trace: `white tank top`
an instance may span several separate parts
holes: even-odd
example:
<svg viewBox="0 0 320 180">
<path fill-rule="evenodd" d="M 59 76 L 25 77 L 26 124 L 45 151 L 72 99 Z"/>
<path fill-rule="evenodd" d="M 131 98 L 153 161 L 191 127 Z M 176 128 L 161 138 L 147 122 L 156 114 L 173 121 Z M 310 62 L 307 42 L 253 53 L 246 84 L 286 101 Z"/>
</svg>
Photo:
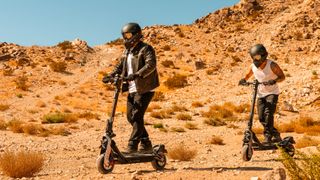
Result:
<svg viewBox="0 0 320 180">
<path fill-rule="evenodd" d="M 133 74 L 132 63 L 132 55 L 133 54 L 129 53 L 127 59 L 127 75 Z M 129 81 L 129 93 L 132 93 L 137 92 L 135 81 Z"/>
<path fill-rule="evenodd" d="M 278 76 L 272 71 L 271 66 L 272 60 L 267 60 L 267 63 L 264 69 L 257 68 L 254 64 L 251 65 L 253 73 L 256 79 L 260 82 L 267 82 L 267 81 L 276 79 Z M 280 91 L 278 86 L 277 84 L 271 85 L 266 85 L 260 84 L 258 88 L 257 96 L 260 98 L 264 97 L 268 95 L 273 94 L 279 95 Z"/>
</svg>

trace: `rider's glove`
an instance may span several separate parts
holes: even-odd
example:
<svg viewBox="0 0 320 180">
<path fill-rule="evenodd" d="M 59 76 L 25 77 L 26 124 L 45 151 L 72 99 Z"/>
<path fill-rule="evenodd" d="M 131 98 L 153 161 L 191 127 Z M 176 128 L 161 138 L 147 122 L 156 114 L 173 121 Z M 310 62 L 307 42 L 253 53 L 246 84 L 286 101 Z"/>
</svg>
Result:
<svg viewBox="0 0 320 180">
<path fill-rule="evenodd" d="M 128 81 L 132 81 L 138 77 L 140 76 L 137 74 L 131 74 L 126 78 Z"/>
<path fill-rule="evenodd" d="M 266 83 L 268 83 L 268 85 L 272 85 L 276 84 L 276 80 L 270 80 Z"/>
<path fill-rule="evenodd" d="M 107 83 L 111 82 L 111 80 L 112 76 L 108 75 L 107 75 L 103 77 L 102 81 L 103 83 Z"/>
<path fill-rule="evenodd" d="M 242 78 L 244 79 L 241 79 L 238 84 L 238 85 L 242 85 L 246 84 L 247 80 L 246 82 L 246 79 Z"/>
</svg>

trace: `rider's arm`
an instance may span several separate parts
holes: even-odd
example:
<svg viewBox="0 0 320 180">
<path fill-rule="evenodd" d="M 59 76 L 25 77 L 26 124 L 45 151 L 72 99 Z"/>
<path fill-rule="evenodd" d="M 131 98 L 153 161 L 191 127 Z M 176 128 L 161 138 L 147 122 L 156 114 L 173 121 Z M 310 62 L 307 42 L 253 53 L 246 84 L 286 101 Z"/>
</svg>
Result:
<svg viewBox="0 0 320 180">
<path fill-rule="evenodd" d="M 278 76 L 277 77 L 275 80 L 277 82 L 283 82 L 281 81 L 285 80 L 285 76 L 282 70 L 277 63 L 273 62 L 271 64 L 271 69 L 273 72 L 274 73 Z"/>
<path fill-rule="evenodd" d="M 246 81 L 253 75 L 253 72 L 251 68 L 250 69 L 249 71 L 244 78 Z"/>
</svg>

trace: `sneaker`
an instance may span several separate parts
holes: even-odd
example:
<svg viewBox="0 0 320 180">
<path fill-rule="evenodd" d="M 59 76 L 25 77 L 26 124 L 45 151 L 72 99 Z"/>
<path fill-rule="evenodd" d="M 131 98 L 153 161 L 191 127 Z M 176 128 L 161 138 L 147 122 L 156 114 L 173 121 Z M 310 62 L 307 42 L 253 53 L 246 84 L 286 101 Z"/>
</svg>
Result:
<svg viewBox="0 0 320 180">
<path fill-rule="evenodd" d="M 130 142 L 129 141 L 128 146 L 125 152 L 123 153 L 130 153 L 128 154 L 133 153 L 137 152 L 138 146 L 139 145 L 135 142 Z"/>
<path fill-rule="evenodd" d="M 272 138 L 272 142 L 281 142 L 282 140 L 282 139 L 280 135 L 281 134 L 274 134 Z"/>
</svg>

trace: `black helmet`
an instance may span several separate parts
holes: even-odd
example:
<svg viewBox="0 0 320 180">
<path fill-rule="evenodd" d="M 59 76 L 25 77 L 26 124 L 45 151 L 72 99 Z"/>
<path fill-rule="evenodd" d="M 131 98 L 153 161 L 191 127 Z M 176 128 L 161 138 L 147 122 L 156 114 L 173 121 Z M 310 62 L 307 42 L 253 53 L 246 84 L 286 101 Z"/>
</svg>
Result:
<svg viewBox="0 0 320 180">
<path fill-rule="evenodd" d="M 252 47 L 251 48 L 249 53 L 253 60 L 257 60 L 261 61 L 259 60 L 263 61 L 267 59 L 268 53 L 265 47 L 261 44 L 257 44 Z M 260 55 L 260 58 L 258 59 L 255 57 L 258 55 Z"/>
<path fill-rule="evenodd" d="M 141 40 L 142 36 L 142 31 L 140 25 L 136 23 L 129 23 L 125 25 L 124 25 L 121 31 L 123 39 L 124 39 L 125 47 L 128 49 L 132 47 L 138 42 Z"/>
</svg>

